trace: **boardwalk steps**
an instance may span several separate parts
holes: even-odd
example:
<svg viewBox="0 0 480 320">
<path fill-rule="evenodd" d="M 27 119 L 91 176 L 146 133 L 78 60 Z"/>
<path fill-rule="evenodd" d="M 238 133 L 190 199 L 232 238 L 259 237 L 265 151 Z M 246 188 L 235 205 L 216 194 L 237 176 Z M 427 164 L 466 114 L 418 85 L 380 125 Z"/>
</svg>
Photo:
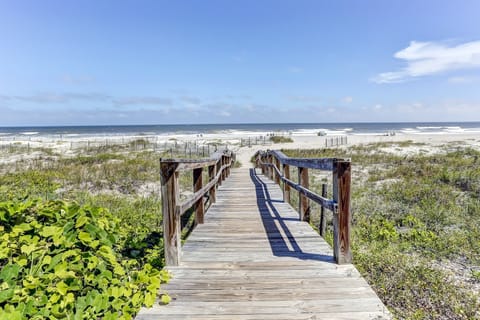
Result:
<svg viewBox="0 0 480 320">
<path fill-rule="evenodd" d="M 299 221 L 297 212 L 289 205 L 282 201 L 282 193 L 277 184 L 251 169 L 241 168 L 233 170 L 231 175 L 217 191 L 217 200 L 205 216 L 205 223 L 197 226 L 184 245 L 180 266 L 168 267 L 173 276 L 170 283 L 162 286 L 162 291 L 166 291 L 173 299 L 169 305 L 155 304 L 153 308 L 141 310 L 136 320 L 167 319 L 390 319 L 390 314 L 374 292 L 351 264 L 337 265 L 332 256 L 332 248 L 305 222 Z"/>
</svg>

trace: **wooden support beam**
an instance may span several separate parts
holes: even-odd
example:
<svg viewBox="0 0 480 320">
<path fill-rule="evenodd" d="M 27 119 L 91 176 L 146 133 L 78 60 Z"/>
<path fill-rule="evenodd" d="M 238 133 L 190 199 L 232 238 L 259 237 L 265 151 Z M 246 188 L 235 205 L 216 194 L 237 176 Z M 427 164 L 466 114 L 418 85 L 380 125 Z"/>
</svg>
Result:
<svg viewBox="0 0 480 320">
<path fill-rule="evenodd" d="M 333 221 L 334 233 L 333 237 L 334 251 L 334 258 L 338 264 L 342 264 L 351 263 L 352 259 L 350 248 L 350 226 L 351 222 L 350 203 L 351 170 L 351 163 L 348 161 L 340 161 L 334 161 L 333 180 L 333 197 L 337 204 L 337 209 L 333 216 Z"/>
<path fill-rule="evenodd" d="M 216 169 L 216 165 L 212 165 L 208 167 L 209 181 L 210 181 L 214 180 L 217 172 Z M 210 190 L 209 192 L 210 202 L 212 204 L 216 202 L 216 183 Z"/>
<path fill-rule="evenodd" d="M 218 161 L 216 165 L 216 171 L 217 173 L 220 172 L 220 171 L 222 167 L 222 156 Z M 221 174 L 218 180 L 217 187 L 218 188 L 222 183 L 222 176 Z"/>
<path fill-rule="evenodd" d="M 194 205 L 193 207 L 195 212 L 195 220 L 197 224 L 203 224 L 204 222 L 204 200 L 202 196 Z M 197 168 L 193 170 L 193 189 L 194 193 L 202 189 L 203 187 L 203 168 Z"/>
<path fill-rule="evenodd" d="M 279 171 L 280 170 L 281 170 L 280 164 L 279 160 L 275 157 L 273 155 L 273 163 Z M 279 185 L 280 183 L 280 175 L 274 170 L 274 179 L 275 183 Z"/>
<path fill-rule="evenodd" d="M 223 169 L 221 174 L 221 178 L 222 182 L 226 179 L 226 171 L 227 170 Z M 221 167 L 226 164 L 226 156 L 222 156 L 221 159 Z"/>
<path fill-rule="evenodd" d="M 299 206 L 300 220 L 303 221 L 309 221 L 310 219 L 310 201 L 306 196 L 299 192 Z M 309 186 L 308 170 L 307 168 L 299 167 L 298 170 L 298 180 L 300 185 L 308 190 Z"/>
<path fill-rule="evenodd" d="M 289 203 L 291 202 L 290 193 L 291 188 L 290 187 L 287 183 L 283 182 L 283 192 L 284 202 Z M 285 164 L 283 166 L 282 164 L 283 170 L 283 174 L 286 179 L 290 180 L 290 166 Z"/>
<path fill-rule="evenodd" d="M 178 199 L 178 192 L 179 188 L 178 183 L 178 177 L 179 173 L 176 170 L 178 166 L 178 163 L 164 163 L 160 162 L 161 183 L 162 203 L 163 225 L 164 249 L 165 263 L 169 266 L 175 266 L 179 264 L 181 253 L 181 226 L 180 213 L 176 210 Z"/>
<path fill-rule="evenodd" d="M 319 228 L 319 232 L 321 237 L 325 238 L 326 228 L 327 221 L 326 216 L 325 209 L 322 205 L 321 208 L 320 219 Z M 322 184 L 322 192 L 321 196 L 325 198 L 327 197 L 327 184 Z"/>
</svg>

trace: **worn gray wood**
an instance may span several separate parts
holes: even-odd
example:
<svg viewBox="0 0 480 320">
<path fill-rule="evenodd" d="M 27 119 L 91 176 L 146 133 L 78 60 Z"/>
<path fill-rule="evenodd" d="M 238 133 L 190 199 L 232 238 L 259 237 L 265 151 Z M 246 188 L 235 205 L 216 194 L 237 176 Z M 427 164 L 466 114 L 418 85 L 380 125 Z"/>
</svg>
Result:
<svg viewBox="0 0 480 320">
<path fill-rule="evenodd" d="M 167 306 L 156 303 L 153 308 L 140 310 L 137 319 L 283 319 L 391 319 L 390 314 L 372 289 L 351 264 L 337 265 L 333 259 L 332 248 L 305 222 L 299 220 L 297 212 L 288 204 L 283 201 L 283 191 L 272 181 L 261 175 L 257 175 L 243 168 L 232 170 L 232 174 L 217 191 L 216 201 L 205 214 L 205 223 L 197 227 L 184 244 L 180 265 L 167 268 L 173 277 L 170 283 L 162 286 L 160 293 L 168 292 L 173 301 Z"/>
<path fill-rule="evenodd" d="M 334 211 L 333 218 L 334 254 L 335 260 L 340 264 L 351 263 L 352 259 L 352 256 L 350 248 L 350 226 L 351 222 L 350 201 L 351 169 L 351 163 L 346 161 L 334 161 L 333 184 L 333 193 L 335 202 L 338 204 L 338 209 Z"/>
</svg>

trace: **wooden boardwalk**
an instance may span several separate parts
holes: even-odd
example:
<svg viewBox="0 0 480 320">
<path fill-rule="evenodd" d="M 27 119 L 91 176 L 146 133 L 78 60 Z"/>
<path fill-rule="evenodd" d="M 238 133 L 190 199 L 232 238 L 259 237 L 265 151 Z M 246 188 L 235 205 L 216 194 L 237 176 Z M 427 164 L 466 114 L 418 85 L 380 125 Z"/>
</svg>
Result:
<svg viewBox="0 0 480 320">
<path fill-rule="evenodd" d="M 332 256 L 332 248 L 305 222 L 299 221 L 297 212 L 289 205 L 282 201 L 282 193 L 278 185 L 249 168 L 233 169 L 231 175 L 217 191 L 217 201 L 208 211 L 205 217 L 205 223 L 197 226 L 184 245 L 180 266 L 168 267 L 173 276 L 171 283 L 161 286 L 172 298 L 172 302 L 166 306 L 155 303 L 153 308 L 141 310 L 136 319 L 326 319 L 391 319 L 389 312 L 352 264 L 337 265 Z"/>
</svg>

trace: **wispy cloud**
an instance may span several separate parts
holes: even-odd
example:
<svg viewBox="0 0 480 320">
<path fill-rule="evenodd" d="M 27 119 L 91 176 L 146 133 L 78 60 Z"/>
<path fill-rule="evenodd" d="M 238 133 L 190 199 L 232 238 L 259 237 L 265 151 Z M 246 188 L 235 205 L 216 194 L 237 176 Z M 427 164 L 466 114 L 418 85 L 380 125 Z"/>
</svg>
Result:
<svg viewBox="0 0 480 320">
<path fill-rule="evenodd" d="M 351 96 L 347 96 L 343 98 L 342 97 L 342 102 L 345 103 L 349 104 L 350 103 L 354 100 L 353 99 Z"/>
<path fill-rule="evenodd" d="M 474 41 L 461 44 L 454 46 L 448 46 L 444 44 L 435 42 L 422 42 L 412 41 L 408 47 L 399 51 L 393 55 L 395 58 L 406 61 L 407 66 L 398 71 L 381 73 L 372 79 L 375 83 L 396 83 L 405 81 L 413 78 L 442 73 L 443 72 L 454 70 L 476 68 L 480 67 L 480 41 Z"/>
<path fill-rule="evenodd" d="M 119 106 L 128 106 L 143 105 L 143 106 L 147 105 L 152 106 L 152 105 L 157 106 L 170 106 L 174 103 L 171 99 L 162 97 L 150 96 L 134 96 L 136 97 L 131 97 L 117 98 L 113 100 L 114 105 Z"/>
<path fill-rule="evenodd" d="M 454 84 L 463 84 L 476 82 L 479 79 L 475 77 L 461 76 L 456 76 L 454 77 L 450 77 L 448 80 L 449 83 Z"/>
<path fill-rule="evenodd" d="M 201 99 L 196 97 L 188 96 L 181 96 L 180 99 L 182 101 L 191 104 L 197 104 L 201 103 Z"/>
<path fill-rule="evenodd" d="M 292 102 L 309 103 L 313 103 L 313 102 L 317 103 L 322 101 L 322 98 L 317 96 L 303 95 L 290 95 L 286 97 L 287 100 Z"/>
<path fill-rule="evenodd" d="M 5 96 L 11 99 L 41 104 L 56 103 L 68 103 L 74 100 L 101 101 L 106 101 L 110 99 L 110 96 L 100 93 L 90 92 L 92 93 L 75 93 L 71 92 L 63 93 L 51 93 L 47 92 L 45 93 L 40 93 L 32 95 L 18 96 L 20 95 L 10 96 Z"/>
</svg>

